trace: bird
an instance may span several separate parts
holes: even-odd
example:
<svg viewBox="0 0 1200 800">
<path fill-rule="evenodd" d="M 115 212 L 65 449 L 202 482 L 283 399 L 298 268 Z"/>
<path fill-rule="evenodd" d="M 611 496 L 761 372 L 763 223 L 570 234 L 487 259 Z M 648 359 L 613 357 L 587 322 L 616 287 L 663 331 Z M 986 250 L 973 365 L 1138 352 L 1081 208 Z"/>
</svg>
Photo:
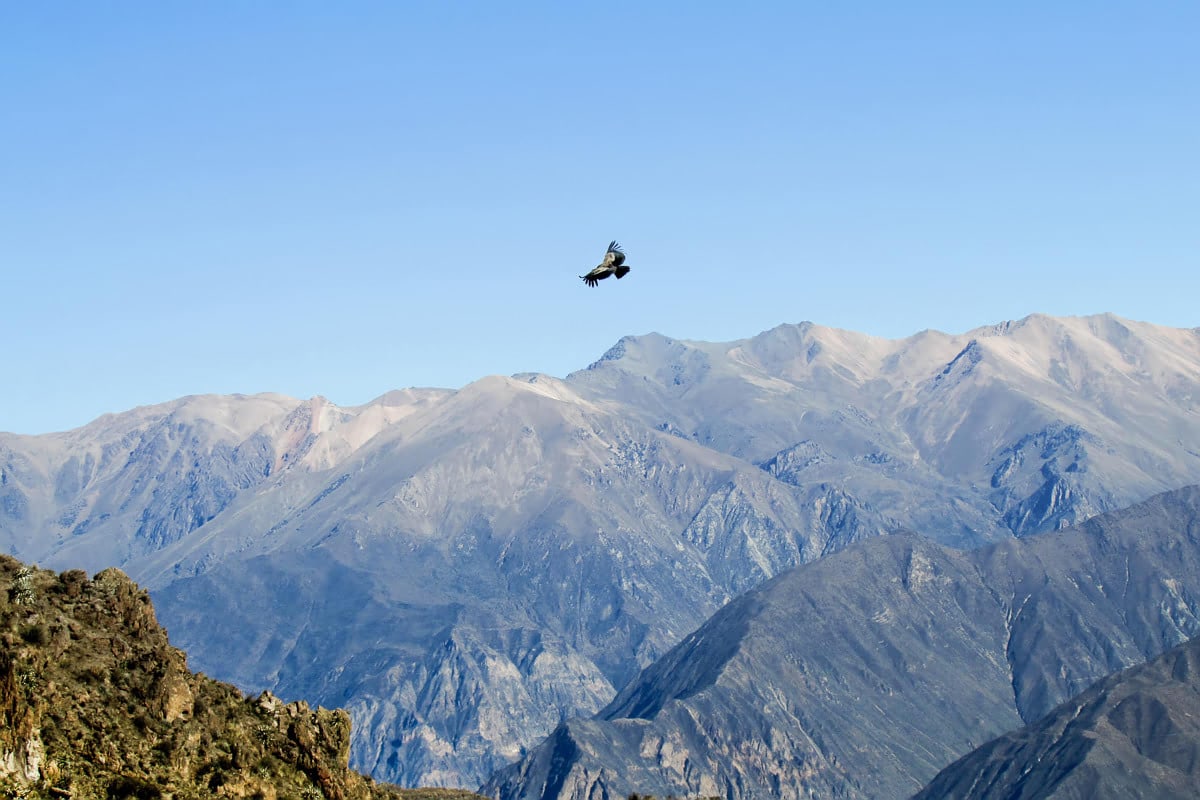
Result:
<svg viewBox="0 0 1200 800">
<path fill-rule="evenodd" d="M 585 275 L 579 277 L 589 286 L 594 287 L 598 285 L 598 281 L 614 275 L 619 279 L 625 276 L 632 269 L 624 264 L 625 254 L 615 239 L 609 245 L 602 262 Z"/>
</svg>

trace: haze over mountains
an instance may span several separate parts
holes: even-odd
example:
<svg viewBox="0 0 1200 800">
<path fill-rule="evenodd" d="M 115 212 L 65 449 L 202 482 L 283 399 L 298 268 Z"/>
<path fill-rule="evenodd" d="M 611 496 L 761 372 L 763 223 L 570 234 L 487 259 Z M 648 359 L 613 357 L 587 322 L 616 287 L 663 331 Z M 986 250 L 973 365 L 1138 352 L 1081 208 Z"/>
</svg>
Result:
<svg viewBox="0 0 1200 800">
<path fill-rule="evenodd" d="M 105 417 L 74 431 L 35 437 L 0 434 L 0 546 L 24 559 L 59 568 L 118 566 L 152 589 L 161 620 L 200 670 L 246 687 L 349 709 L 355 721 L 354 766 L 403 784 L 478 785 L 571 717 L 590 716 L 730 599 L 789 569 L 883 534 L 909 529 L 942 544 L 967 547 L 1059 529 L 1200 479 L 1200 333 L 1103 316 L 1063 319 L 1035 316 L 958 335 L 927 332 L 894 342 L 808 324 L 784 325 L 746 340 L 720 344 L 677 341 L 656 334 L 624 338 L 595 364 L 562 380 L 542 375 L 484 378 L 458 391 L 431 389 L 396 391 L 355 409 L 273 395 L 188 398 Z M 961 744 L 1008 719 L 1017 712 L 998 706 L 997 718 L 962 728 Z M 950 748 L 896 774 L 931 775 Z"/>
</svg>

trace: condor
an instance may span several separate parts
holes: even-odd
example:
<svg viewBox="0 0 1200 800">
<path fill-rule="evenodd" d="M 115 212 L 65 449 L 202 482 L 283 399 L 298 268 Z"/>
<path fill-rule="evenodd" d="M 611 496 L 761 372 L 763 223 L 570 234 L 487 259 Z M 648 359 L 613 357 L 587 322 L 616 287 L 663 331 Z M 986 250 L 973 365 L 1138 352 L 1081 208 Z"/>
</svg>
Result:
<svg viewBox="0 0 1200 800">
<path fill-rule="evenodd" d="M 630 267 L 624 264 L 625 254 L 618 243 L 614 239 L 609 245 L 606 253 L 601 263 L 584 276 L 579 276 L 586 284 L 592 287 L 597 286 L 599 281 L 615 274 L 616 278 L 620 279 L 630 271 Z"/>
</svg>

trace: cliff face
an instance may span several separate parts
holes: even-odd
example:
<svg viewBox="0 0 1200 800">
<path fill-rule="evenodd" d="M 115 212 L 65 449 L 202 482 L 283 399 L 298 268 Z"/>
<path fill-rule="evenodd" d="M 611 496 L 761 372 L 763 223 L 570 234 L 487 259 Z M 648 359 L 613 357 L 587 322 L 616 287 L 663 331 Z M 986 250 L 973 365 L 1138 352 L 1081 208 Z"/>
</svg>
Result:
<svg viewBox="0 0 1200 800">
<path fill-rule="evenodd" d="M 0 795 L 26 797 L 119 798 L 198 797 L 319 798 L 354 800 L 397 796 L 396 792 L 349 770 L 350 719 L 344 710 L 311 709 L 303 702 L 285 704 L 268 693 L 250 699 L 231 686 L 188 671 L 184 653 L 170 645 L 146 593 L 116 568 L 103 571 L 90 580 L 78 569 L 55 575 L 0 555 Z"/>
</svg>

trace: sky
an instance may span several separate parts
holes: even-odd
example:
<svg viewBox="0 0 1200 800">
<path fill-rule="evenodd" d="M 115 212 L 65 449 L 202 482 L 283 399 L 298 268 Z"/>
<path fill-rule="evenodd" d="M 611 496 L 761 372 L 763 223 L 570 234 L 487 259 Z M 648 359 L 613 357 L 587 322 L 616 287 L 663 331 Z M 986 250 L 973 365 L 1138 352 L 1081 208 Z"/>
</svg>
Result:
<svg viewBox="0 0 1200 800">
<path fill-rule="evenodd" d="M 592 363 L 622 336 L 657 332 L 676 338 L 727 342 L 801 320 L 897 339 L 928 328 L 953 333 L 1038 312 L 1065 316 L 1106 312 L 1169 326 L 1200 327 L 1200 6 L 1190 2 L 659 2 L 261 2 L 0 3 L 0 431 L 35 434 L 78 427 L 100 415 L 193 394 L 274 392 L 356 406 L 392 389 L 416 386 L 460 387 L 485 375 L 541 372 L 561 377 Z M 632 273 L 590 289 L 578 277 L 599 262 L 611 238 L 624 245 Z"/>
</svg>

